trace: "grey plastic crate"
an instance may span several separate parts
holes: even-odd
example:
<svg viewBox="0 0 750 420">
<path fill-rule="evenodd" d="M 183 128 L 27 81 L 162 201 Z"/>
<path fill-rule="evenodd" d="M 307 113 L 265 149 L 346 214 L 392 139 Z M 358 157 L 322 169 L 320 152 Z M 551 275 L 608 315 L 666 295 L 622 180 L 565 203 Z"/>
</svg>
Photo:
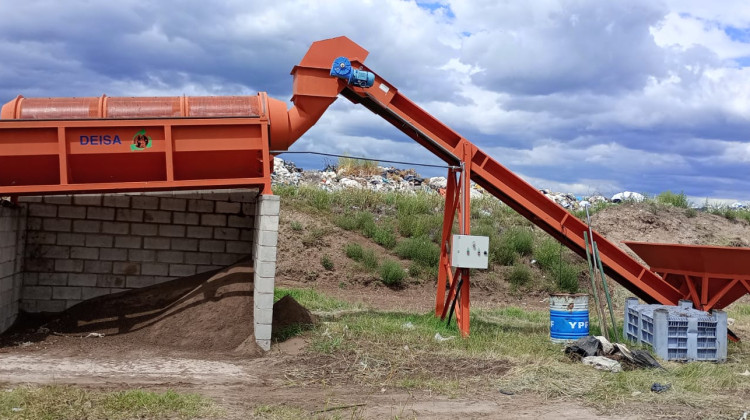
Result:
<svg viewBox="0 0 750 420">
<path fill-rule="evenodd" d="M 624 337 L 631 341 L 650 345 L 658 356 L 665 360 L 702 361 L 726 362 L 727 346 L 727 313 L 716 309 L 710 313 L 694 309 L 691 301 L 682 300 L 678 306 L 640 304 L 637 298 L 628 298 L 626 303 L 623 331 Z"/>
</svg>

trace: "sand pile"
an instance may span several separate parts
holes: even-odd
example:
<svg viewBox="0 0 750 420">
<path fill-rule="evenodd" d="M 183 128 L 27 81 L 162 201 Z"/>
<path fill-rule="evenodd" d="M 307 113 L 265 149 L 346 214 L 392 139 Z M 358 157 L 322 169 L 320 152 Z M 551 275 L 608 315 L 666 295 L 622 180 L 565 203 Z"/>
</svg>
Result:
<svg viewBox="0 0 750 420">
<path fill-rule="evenodd" d="M 80 335 L 93 332 L 104 334 L 104 341 L 114 341 L 125 350 L 140 347 L 153 347 L 203 353 L 220 352 L 225 353 L 232 352 L 244 355 L 258 355 L 263 352 L 255 345 L 253 330 L 253 269 L 250 262 L 241 263 L 226 268 L 179 279 L 148 287 L 99 297 L 85 301 L 47 320 L 45 327 L 56 333 Z"/>
</svg>

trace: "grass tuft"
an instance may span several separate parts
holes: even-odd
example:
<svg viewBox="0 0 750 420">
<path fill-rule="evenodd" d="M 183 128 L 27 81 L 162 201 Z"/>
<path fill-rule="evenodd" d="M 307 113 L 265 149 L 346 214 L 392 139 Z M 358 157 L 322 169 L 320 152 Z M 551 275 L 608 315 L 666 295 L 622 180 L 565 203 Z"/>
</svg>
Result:
<svg viewBox="0 0 750 420">
<path fill-rule="evenodd" d="M 381 280 L 385 285 L 392 286 L 397 286 L 401 285 L 405 277 L 405 271 L 398 262 L 391 260 L 387 259 L 381 264 L 380 269 Z"/>
<path fill-rule="evenodd" d="M 667 190 L 657 195 L 655 199 L 658 203 L 663 204 L 671 205 L 675 207 L 684 208 L 689 208 L 690 204 L 684 192 L 680 192 L 679 194 Z"/>
<path fill-rule="evenodd" d="M 330 256 L 326 254 L 321 257 L 321 264 L 324 269 L 328 271 L 332 271 L 334 268 L 334 264 Z"/>
<path fill-rule="evenodd" d="M 364 255 L 364 251 L 361 245 L 357 243 L 349 243 L 345 245 L 345 254 L 347 257 L 359 262 L 362 261 L 363 255 Z"/>
<path fill-rule="evenodd" d="M 394 250 L 399 257 L 411 260 L 424 267 L 435 267 L 439 264 L 440 251 L 439 247 L 428 238 L 423 236 L 421 237 L 405 239 L 398 243 Z"/>
</svg>

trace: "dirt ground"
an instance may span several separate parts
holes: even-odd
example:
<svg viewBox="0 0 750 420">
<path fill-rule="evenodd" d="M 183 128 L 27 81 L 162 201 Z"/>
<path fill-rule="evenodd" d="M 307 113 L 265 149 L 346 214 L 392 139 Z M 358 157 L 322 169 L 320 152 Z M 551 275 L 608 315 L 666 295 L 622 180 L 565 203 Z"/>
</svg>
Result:
<svg viewBox="0 0 750 420">
<path fill-rule="evenodd" d="M 216 400 L 230 419 L 249 418 L 257 405 L 291 405 L 325 416 L 380 418 L 419 418 L 442 419 L 467 418 L 574 419 L 625 418 L 621 413 L 608 418 L 580 401 L 548 400 L 536 394 L 507 395 L 492 391 L 474 392 L 464 396 L 442 395 L 416 390 L 383 387 L 376 384 L 354 386 L 338 379 L 298 382 L 294 374 L 300 369 L 317 373 L 322 361 L 306 352 L 307 341 L 301 336 L 273 346 L 271 352 L 262 355 L 248 338 L 252 338 L 252 267 L 240 266 L 183 280 L 181 284 L 160 285 L 123 296 L 108 296 L 89 301 L 53 319 L 29 320 L 28 326 L 46 324 L 45 328 L 0 337 L 0 387 L 8 388 L 21 384 L 69 384 L 100 389 L 128 389 L 137 387 L 156 390 L 170 389 L 200 393 Z M 347 242 L 359 242 L 384 255 L 385 251 L 356 234 L 323 223 L 308 215 L 283 210 L 280 226 L 277 287 L 310 287 L 333 297 L 374 308 L 425 313 L 434 308 L 434 282 L 412 283 L 401 289 L 386 288 L 370 274 L 362 273 L 342 252 Z M 689 218 L 682 209 L 663 209 L 657 214 L 642 206 L 625 205 L 606 209 L 593 218 L 594 227 L 615 243 L 624 240 L 730 245 L 750 245 L 750 226 L 703 213 Z M 503 281 L 479 277 L 472 295 L 473 307 L 519 306 L 539 309 L 548 306 L 544 295 L 520 295 L 512 293 Z M 321 268 L 320 256 L 329 255 L 335 266 L 331 272 Z M 316 227 L 326 233 L 312 242 L 304 234 Z M 291 220 L 303 225 L 302 231 L 290 228 Z"/>
</svg>

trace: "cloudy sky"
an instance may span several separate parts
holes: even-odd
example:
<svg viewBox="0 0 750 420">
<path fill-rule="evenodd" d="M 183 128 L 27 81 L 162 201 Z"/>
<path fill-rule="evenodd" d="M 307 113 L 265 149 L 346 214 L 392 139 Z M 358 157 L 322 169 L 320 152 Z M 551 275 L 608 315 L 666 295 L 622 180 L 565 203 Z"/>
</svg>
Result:
<svg viewBox="0 0 750 420">
<path fill-rule="evenodd" d="M 700 199 L 706 197 L 750 201 L 750 7 L 745 0 L 624 0 L 620 1 L 552 0 L 516 1 L 482 0 L 423 2 L 391 0 L 325 1 L 186 0 L 182 1 L 0 0 L 0 101 L 6 102 L 17 96 L 129 96 L 253 94 L 261 90 L 286 101 L 291 96 L 291 70 L 313 41 L 345 34 L 371 52 L 367 64 L 407 96 L 536 186 L 578 194 L 611 193 L 626 190 L 655 193 L 669 189 Z M 426 151 L 379 118 L 341 98 L 291 150 L 316 151 L 422 163 L 440 163 Z M 320 157 L 281 155 L 307 168 L 321 168 Z M 442 169 L 423 169 L 422 175 L 443 175 Z"/>
</svg>

